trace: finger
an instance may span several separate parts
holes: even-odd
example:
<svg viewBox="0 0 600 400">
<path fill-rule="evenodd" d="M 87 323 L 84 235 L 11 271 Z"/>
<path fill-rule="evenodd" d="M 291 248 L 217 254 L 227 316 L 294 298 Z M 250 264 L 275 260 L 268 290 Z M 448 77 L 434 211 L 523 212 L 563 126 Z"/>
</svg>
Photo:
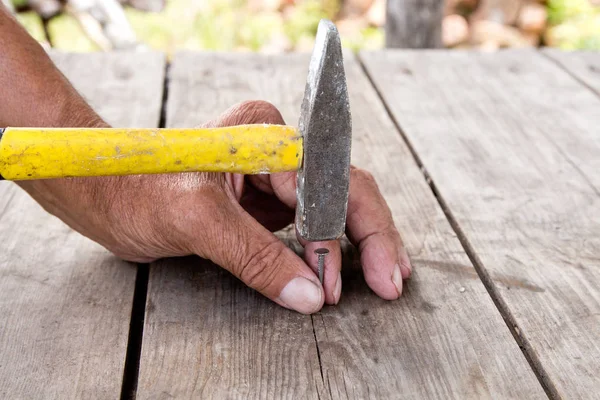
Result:
<svg viewBox="0 0 600 400">
<path fill-rule="evenodd" d="M 253 101 L 247 101 L 234 105 L 223 113 L 215 120 L 205 123 L 203 127 L 219 127 L 240 125 L 253 124 L 262 124 L 262 123 L 278 125 L 284 124 L 284 120 L 279 110 L 270 103 L 265 101 L 251 100 Z"/>
<path fill-rule="evenodd" d="M 280 173 L 268 175 L 256 175 L 248 177 L 248 179 L 253 186 L 267 193 L 273 193 L 286 205 L 291 209 L 295 209 L 297 201 L 296 190 L 297 184 L 296 179 L 297 175 L 296 172 L 283 172 L 285 173 Z"/>
<path fill-rule="evenodd" d="M 246 101 L 233 106 L 220 115 L 217 119 L 208 122 L 203 125 L 205 127 L 217 127 L 250 124 L 259 124 L 263 123 L 270 124 L 281 125 L 285 124 L 282 116 L 278 109 L 270 103 L 263 101 Z M 247 178 L 252 185 L 264 192 L 270 194 L 274 193 L 271 188 L 270 175 L 254 175 Z M 240 180 L 234 180 L 235 184 Z M 238 194 L 238 200 L 242 197 Z"/>
<path fill-rule="evenodd" d="M 278 109 L 268 102 L 262 101 L 246 101 L 233 106 L 227 110 L 216 119 L 208 122 L 203 125 L 205 127 L 215 127 L 265 123 L 281 125 L 286 123 Z M 275 186 L 279 193 L 278 197 L 290 208 L 295 208 L 295 181 L 296 173 L 293 172 L 268 175 L 254 175 L 248 177 L 249 181 L 257 188 L 266 193 L 271 194 L 275 193 L 273 186 Z"/>
<path fill-rule="evenodd" d="M 299 243 L 305 247 L 305 262 L 318 274 L 318 257 L 313 252 L 319 248 L 325 248 L 329 250 L 329 254 L 325 257 L 324 280 L 323 285 L 326 296 L 326 304 L 338 304 L 341 294 L 341 268 L 342 264 L 341 247 L 339 240 L 320 242 L 308 242 L 297 235 Z M 286 173 L 274 174 L 267 177 L 256 176 L 252 181 L 253 185 L 265 191 L 271 191 L 287 206 L 291 209 L 295 208 L 297 203 L 296 190 L 296 173 Z"/>
<path fill-rule="evenodd" d="M 402 279 L 410 276 L 412 268 L 408 256 L 401 239 L 400 235 L 395 226 L 391 212 L 372 175 L 362 169 L 352 168 L 351 173 L 348 207 L 347 226 L 347 235 L 351 241 L 359 250 L 366 282 L 381 298 L 392 300 L 398 298 L 402 292 Z"/>
<path fill-rule="evenodd" d="M 226 269 L 250 287 L 283 306 L 305 314 L 315 313 L 323 306 L 325 296 L 317 277 L 305 263 L 289 248 L 269 231 L 250 216 L 232 197 L 214 192 L 209 198 L 205 193 L 202 198 L 204 202 L 203 216 L 210 215 L 213 222 L 210 227 L 196 225 L 199 232 L 195 236 L 191 246 L 194 253 L 211 260 Z M 201 232 L 200 229 L 208 229 L 208 232 Z M 199 220 L 206 220 L 205 216 Z"/>
<path fill-rule="evenodd" d="M 274 191 L 271 185 L 270 176 L 265 174 L 258 175 L 251 175 L 247 176 L 247 180 L 252 186 L 261 191 L 268 194 L 274 194 Z"/>
</svg>

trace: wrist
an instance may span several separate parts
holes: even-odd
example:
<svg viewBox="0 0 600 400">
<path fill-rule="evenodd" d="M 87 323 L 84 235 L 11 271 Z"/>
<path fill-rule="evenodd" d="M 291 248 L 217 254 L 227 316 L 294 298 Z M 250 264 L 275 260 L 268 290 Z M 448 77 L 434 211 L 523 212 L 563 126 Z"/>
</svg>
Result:
<svg viewBox="0 0 600 400">
<path fill-rule="evenodd" d="M 45 98 L 38 104 L 38 111 L 34 118 L 28 119 L 26 124 L 19 126 L 24 127 L 75 128 L 80 127 L 101 128 L 109 126 L 83 99 L 71 86 L 54 92 L 53 96 Z M 96 185 L 106 185 L 115 180 L 108 176 L 104 179 L 90 178 L 71 178 L 51 179 L 16 181 L 16 184 L 25 190 L 44 206 L 49 203 L 59 202 L 67 196 L 68 191 L 77 193 L 81 202 L 93 201 L 92 194 L 96 192 Z"/>
<path fill-rule="evenodd" d="M 40 107 L 40 113 L 38 113 L 37 127 L 85 127 L 96 128 L 109 126 L 85 101 L 71 86 L 66 85 L 55 92 L 56 94 L 48 99 L 44 99 Z"/>
</svg>

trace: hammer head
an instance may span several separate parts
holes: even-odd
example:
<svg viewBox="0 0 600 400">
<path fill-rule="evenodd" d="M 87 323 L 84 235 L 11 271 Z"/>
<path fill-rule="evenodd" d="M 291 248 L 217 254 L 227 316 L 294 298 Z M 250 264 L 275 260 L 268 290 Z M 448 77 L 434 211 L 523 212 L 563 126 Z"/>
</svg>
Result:
<svg viewBox="0 0 600 400">
<path fill-rule="evenodd" d="M 299 124 L 299 130 L 303 138 L 303 160 L 297 176 L 297 196 L 296 229 L 302 238 L 309 241 L 321 241 L 338 239 L 343 236 L 345 229 L 349 184 L 351 151 L 351 117 L 340 38 L 337 29 L 331 21 L 322 20 L 319 25 L 314 50 L 311 58 Z"/>
</svg>

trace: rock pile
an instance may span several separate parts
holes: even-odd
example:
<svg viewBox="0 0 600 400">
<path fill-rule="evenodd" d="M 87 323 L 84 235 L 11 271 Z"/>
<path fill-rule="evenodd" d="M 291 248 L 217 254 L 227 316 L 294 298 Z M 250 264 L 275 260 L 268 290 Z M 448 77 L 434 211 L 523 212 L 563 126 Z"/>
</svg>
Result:
<svg viewBox="0 0 600 400">
<path fill-rule="evenodd" d="M 452 48 L 473 47 L 488 50 L 494 50 L 507 47 L 527 47 L 539 45 L 547 27 L 547 8 L 543 1 L 527 0 L 447 0 L 442 27 L 442 34 L 444 46 Z"/>
<path fill-rule="evenodd" d="M 445 14 L 442 25 L 444 46 L 451 48 L 478 48 L 486 50 L 494 50 L 507 47 L 551 46 L 568 50 L 573 49 L 600 49 L 600 0 L 445 0 Z"/>
</svg>

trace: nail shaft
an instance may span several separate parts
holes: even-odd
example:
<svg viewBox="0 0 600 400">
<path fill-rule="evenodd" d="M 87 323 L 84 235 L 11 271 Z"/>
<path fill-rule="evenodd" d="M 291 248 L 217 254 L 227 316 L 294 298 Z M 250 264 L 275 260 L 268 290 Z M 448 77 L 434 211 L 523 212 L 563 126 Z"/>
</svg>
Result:
<svg viewBox="0 0 600 400">
<path fill-rule="evenodd" d="M 326 255 L 329 253 L 329 250 L 325 248 L 320 248 L 316 250 L 315 249 L 315 254 L 317 254 L 318 258 L 318 273 L 320 282 L 323 286 L 324 278 L 324 263 Z"/>
</svg>

